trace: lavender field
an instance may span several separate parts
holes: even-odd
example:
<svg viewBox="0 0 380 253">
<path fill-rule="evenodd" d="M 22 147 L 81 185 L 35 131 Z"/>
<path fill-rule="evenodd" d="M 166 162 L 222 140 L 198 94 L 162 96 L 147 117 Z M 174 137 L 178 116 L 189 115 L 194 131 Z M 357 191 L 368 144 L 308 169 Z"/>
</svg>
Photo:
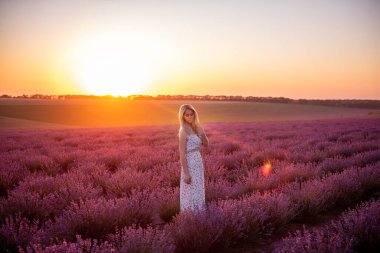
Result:
<svg viewBox="0 0 380 253">
<path fill-rule="evenodd" d="M 210 146 L 201 150 L 205 165 L 207 210 L 203 213 L 179 212 L 179 181 L 180 169 L 177 134 L 178 125 L 107 128 L 69 129 L 13 131 L 0 132 L 0 252 L 369 252 L 379 250 L 380 244 L 380 119 L 326 119 L 320 120 L 233 123 L 208 123 L 204 125 L 210 141 Z"/>
</svg>

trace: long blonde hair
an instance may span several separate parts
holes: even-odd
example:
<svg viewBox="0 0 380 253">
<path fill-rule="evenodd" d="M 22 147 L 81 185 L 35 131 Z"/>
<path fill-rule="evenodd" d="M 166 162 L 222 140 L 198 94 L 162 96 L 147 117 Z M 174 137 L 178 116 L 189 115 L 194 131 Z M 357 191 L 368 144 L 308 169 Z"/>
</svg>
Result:
<svg viewBox="0 0 380 253">
<path fill-rule="evenodd" d="M 179 110 L 179 120 L 180 126 L 179 133 L 181 130 L 185 130 L 187 133 L 186 129 L 186 125 L 189 124 L 185 122 L 184 118 L 184 114 L 187 109 L 192 110 L 194 113 L 194 122 L 197 129 L 200 126 L 198 113 L 197 112 L 193 106 L 189 104 L 182 104 Z"/>
</svg>

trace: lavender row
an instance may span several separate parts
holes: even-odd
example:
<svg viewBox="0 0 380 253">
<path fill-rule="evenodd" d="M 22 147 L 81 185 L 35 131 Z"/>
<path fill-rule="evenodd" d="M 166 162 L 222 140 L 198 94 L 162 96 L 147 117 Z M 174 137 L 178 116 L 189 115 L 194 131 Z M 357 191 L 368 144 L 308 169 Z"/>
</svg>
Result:
<svg viewBox="0 0 380 253">
<path fill-rule="evenodd" d="M 291 163 L 280 161 L 276 161 L 272 162 L 272 173 L 269 175 L 264 177 L 259 174 L 263 173 L 258 169 L 249 171 L 247 176 L 241 179 L 241 181 L 245 188 L 245 192 L 269 190 L 282 186 L 288 183 L 298 181 L 299 183 L 319 177 L 329 173 L 339 172 L 350 167 L 355 167 L 359 168 L 380 161 L 380 149 L 356 154 L 350 157 L 339 157 L 328 158 L 324 160 L 319 164 L 307 163 Z M 243 186 L 237 185 L 241 188 Z"/>
<path fill-rule="evenodd" d="M 294 233 L 283 239 L 283 242 L 276 248 L 274 252 L 322 252 L 330 253 L 369 252 L 374 252 L 379 249 L 380 245 L 380 200 L 373 200 L 361 204 L 354 208 L 343 213 L 339 218 L 320 228 L 307 229 L 304 227 L 303 231 L 298 230 Z"/>
</svg>

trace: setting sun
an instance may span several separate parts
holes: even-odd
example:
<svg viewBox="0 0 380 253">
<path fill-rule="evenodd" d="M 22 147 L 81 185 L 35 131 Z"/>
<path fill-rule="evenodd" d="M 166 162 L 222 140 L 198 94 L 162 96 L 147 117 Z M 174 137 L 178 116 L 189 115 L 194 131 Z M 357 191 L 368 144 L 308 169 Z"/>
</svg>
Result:
<svg viewBox="0 0 380 253">
<path fill-rule="evenodd" d="M 166 63 L 165 60 L 169 59 L 170 53 L 166 44 L 161 40 L 156 37 L 146 35 L 142 33 L 132 32 L 102 32 L 75 42 L 69 51 L 69 57 L 72 62 L 72 72 L 79 85 L 83 88 L 85 92 L 97 95 L 105 95 L 124 96 L 132 94 L 140 94 L 153 84 L 155 80 Z"/>
</svg>

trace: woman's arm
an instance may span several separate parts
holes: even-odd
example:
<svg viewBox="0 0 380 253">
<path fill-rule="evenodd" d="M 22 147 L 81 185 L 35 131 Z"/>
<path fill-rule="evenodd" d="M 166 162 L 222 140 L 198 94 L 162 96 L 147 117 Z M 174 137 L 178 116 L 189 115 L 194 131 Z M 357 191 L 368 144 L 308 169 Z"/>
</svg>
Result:
<svg viewBox="0 0 380 253">
<path fill-rule="evenodd" d="M 202 145 L 206 147 L 209 145 L 209 141 L 207 136 L 203 128 L 201 127 L 200 126 L 199 133 L 200 137 L 202 141 Z"/>
<path fill-rule="evenodd" d="M 186 140 L 187 136 L 185 131 L 181 130 L 179 134 L 179 148 L 180 160 L 184 174 L 184 182 L 189 184 L 191 183 L 191 179 L 188 167 L 187 168 L 186 151 Z"/>
</svg>

